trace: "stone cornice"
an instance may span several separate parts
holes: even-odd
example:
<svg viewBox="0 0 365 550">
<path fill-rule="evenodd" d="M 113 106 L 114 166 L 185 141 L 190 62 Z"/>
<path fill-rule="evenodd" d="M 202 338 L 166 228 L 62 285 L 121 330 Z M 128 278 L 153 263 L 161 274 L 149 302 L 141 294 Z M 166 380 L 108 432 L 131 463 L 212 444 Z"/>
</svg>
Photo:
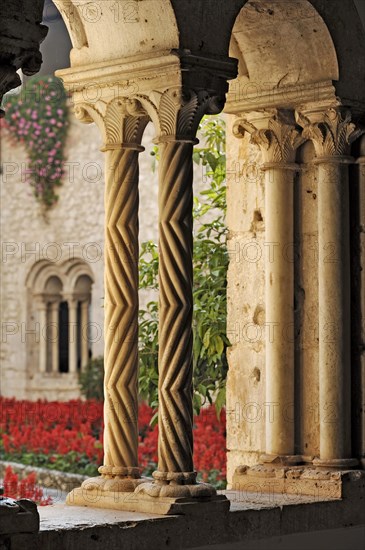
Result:
<svg viewBox="0 0 365 550">
<path fill-rule="evenodd" d="M 72 95 L 74 103 L 92 102 L 103 101 L 108 102 L 119 96 L 131 97 L 137 94 L 149 94 L 151 90 L 159 89 L 163 83 L 164 89 L 181 84 L 181 75 L 179 58 L 168 51 L 163 51 L 151 56 L 139 56 L 98 63 L 60 70 L 56 72 L 57 76 L 63 80 L 65 87 Z"/>
<path fill-rule="evenodd" d="M 240 115 L 254 111 L 276 108 L 281 109 L 294 109 L 301 105 L 312 105 L 312 104 L 328 106 L 341 103 L 336 97 L 335 89 L 331 81 L 322 82 L 274 89 L 271 86 L 264 83 L 257 83 L 246 80 L 237 79 L 231 82 L 224 111 L 226 113 Z"/>
</svg>

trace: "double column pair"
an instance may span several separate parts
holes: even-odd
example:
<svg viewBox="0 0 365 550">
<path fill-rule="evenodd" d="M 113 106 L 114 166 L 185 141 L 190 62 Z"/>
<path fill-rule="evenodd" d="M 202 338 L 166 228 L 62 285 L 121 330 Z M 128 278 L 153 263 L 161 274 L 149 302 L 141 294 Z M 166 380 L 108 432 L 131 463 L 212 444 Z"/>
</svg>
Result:
<svg viewBox="0 0 365 550">
<path fill-rule="evenodd" d="M 266 400 L 271 406 L 271 414 L 266 419 L 266 452 L 262 457 L 263 462 L 277 462 L 289 465 L 299 463 L 302 457 L 295 454 L 294 425 L 294 262 L 289 262 L 286 247 L 294 244 L 294 175 L 299 168 L 295 163 L 296 149 L 307 140 L 312 140 L 316 154 L 315 162 L 318 166 L 318 209 L 319 345 L 320 455 L 313 463 L 318 466 L 344 469 L 356 466 L 357 462 L 351 458 L 351 408 L 350 291 L 349 183 L 348 166 L 353 160 L 349 157 L 350 145 L 361 133 L 351 122 L 351 115 L 336 108 L 307 117 L 284 111 L 277 111 L 260 119 L 261 126 L 240 118 L 234 126 L 235 136 L 242 137 L 246 131 L 251 134 L 251 141 L 259 146 L 263 154 L 265 177 L 265 219 L 266 241 L 272 244 L 265 265 L 265 292 L 267 329 L 266 340 Z"/>
<path fill-rule="evenodd" d="M 48 303 L 43 296 L 40 296 L 38 306 L 40 334 L 39 370 L 43 373 L 47 373 L 48 342 L 50 342 L 51 348 L 51 365 L 50 372 L 59 373 L 59 340 L 60 334 L 59 318 L 60 300 L 56 299 Z M 72 296 L 67 299 L 68 311 L 68 341 L 69 373 L 77 373 L 78 349 L 78 300 Z M 84 299 L 81 302 L 80 335 L 81 333 L 81 369 L 85 367 L 89 359 L 89 344 L 88 335 L 89 313 L 89 301 Z"/>
<path fill-rule="evenodd" d="M 193 313 L 192 278 L 192 217 L 193 197 L 192 193 L 193 173 L 192 156 L 196 130 L 210 98 L 205 94 L 193 94 L 189 101 L 183 100 L 179 92 L 164 92 L 154 115 L 160 134 L 156 141 L 160 146 L 159 183 L 159 411 L 158 469 L 153 474 L 154 482 L 141 478 L 138 462 L 138 235 L 139 178 L 138 155 L 143 149 L 141 142 L 145 127 L 149 119 L 143 111 L 135 116 L 124 112 L 120 120 L 115 120 L 115 127 L 123 128 L 120 142 L 116 143 L 112 134 L 105 133 L 113 138 L 105 143 L 106 165 L 105 207 L 106 213 L 105 242 L 105 345 L 104 464 L 99 469 L 101 477 L 84 482 L 83 487 L 92 490 L 129 492 L 133 491 L 151 496 L 185 497 L 208 496 L 216 493 L 208 484 L 197 484 L 193 463 L 192 317 Z"/>
</svg>

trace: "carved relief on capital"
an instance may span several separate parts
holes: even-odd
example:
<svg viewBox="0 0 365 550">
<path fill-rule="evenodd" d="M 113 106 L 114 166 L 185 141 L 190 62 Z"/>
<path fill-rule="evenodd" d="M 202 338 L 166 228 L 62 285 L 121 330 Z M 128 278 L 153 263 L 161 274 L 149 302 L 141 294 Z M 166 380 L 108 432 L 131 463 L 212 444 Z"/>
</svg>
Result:
<svg viewBox="0 0 365 550">
<path fill-rule="evenodd" d="M 206 114 L 218 114 L 224 108 L 224 98 L 210 93 L 204 90 L 185 90 L 181 87 L 176 87 L 162 91 L 152 91 L 149 97 L 136 95 L 148 112 L 155 125 L 159 139 L 174 138 L 177 140 L 194 140 L 201 118 Z"/>
<path fill-rule="evenodd" d="M 234 135 L 238 138 L 243 138 L 246 132 L 251 135 L 250 142 L 259 146 L 263 155 L 263 159 L 265 163 L 278 163 L 282 164 L 295 162 L 295 153 L 297 148 L 304 143 L 305 139 L 300 129 L 290 115 L 282 113 L 281 111 L 273 111 L 272 116 L 265 119 L 265 127 L 259 129 L 245 118 L 238 118 L 234 124 L 233 129 Z"/>
<path fill-rule="evenodd" d="M 101 131 L 103 138 L 104 148 L 107 149 L 119 147 L 128 144 L 140 144 L 142 139 L 144 130 L 149 120 L 147 113 L 138 100 L 127 98 L 117 98 L 107 103 L 100 101 L 94 104 L 79 103 L 75 108 L 75 116 L 81 121 L 85 123 L 95 122 Z"/>
<path fill-rule="evenodd" d="M 340 156 L 345 156 L 350 154 L 350 147 L 353 142 L 364 133 L 365 130 L 358 128 L 351 120 L 351 112 L 348 110 L 343 110 L 339 108 L 331 108 L 324 112 L 320 120 L 314 122 L 304 115 L 300 113 L 296 113 L 296 119 L 303 129 L 303 136 L 307 139 L 312 141 L 318 158 L 322 158 Z"/>
</svg>

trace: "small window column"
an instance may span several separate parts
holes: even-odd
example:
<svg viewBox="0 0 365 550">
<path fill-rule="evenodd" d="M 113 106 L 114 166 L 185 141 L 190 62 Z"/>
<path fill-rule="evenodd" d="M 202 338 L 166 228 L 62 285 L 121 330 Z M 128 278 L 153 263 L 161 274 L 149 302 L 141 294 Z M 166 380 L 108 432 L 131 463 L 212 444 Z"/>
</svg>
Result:
<svg viewBox="0 0 365 550">
<path fill-rule="evenodd" d="M 59 373 L 59 304 L 60 304 L 59 300 L 55 300 L 50 303 L 50 317 L 51 321 L 50 326 L 50 332 L 51 354 L 51 372 L 55 373 Z"/>
<path fill-rule="evenodd" d="M 77 350 L 78 339 L 77 320 L 78 303 L 77 299 L 73 296 L 69 296 L 67 299 L 69 315 L 69 337 L 68 341 L 69 351 L 69 368 L 68 372 L 75 374 L 77 371 L 77 359 L 78 355 Z"/>
<path fill-rule="evenodd" d="M 89 300 L 85 300 L 81 302 L 81 330 L 80 335 L 81 333 L 81 370 L 84 370 L 88 362 L 89 358 L 89 337 L 88 333 L 89 315 Z"/>
<path fill-rule="evenodd" d="M 37 306 L 39 325 L 39 332 L 40 336 L 39 343 L 39 370 L 42 374 L 47 372 L 47 340 L 48 336 L 47 331 L 47 302 L 44 296 L 41 295 L 36 298 L 37 302 Z"/>
</svg>

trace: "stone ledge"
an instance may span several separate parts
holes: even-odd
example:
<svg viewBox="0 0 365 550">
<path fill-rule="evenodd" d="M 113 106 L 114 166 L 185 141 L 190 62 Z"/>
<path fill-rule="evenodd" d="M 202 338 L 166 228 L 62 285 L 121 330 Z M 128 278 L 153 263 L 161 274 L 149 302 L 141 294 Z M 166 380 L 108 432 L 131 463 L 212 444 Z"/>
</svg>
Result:
<svg viewBox="0 0 365 550">
<path fill-rule="evenodd" d="M 281 494 L 306 495 L 310 496 L 317 500 L 336 499 L 348 496 L 353 497 L 357 491 L 365 495 L 365 472 L 361 470 L 347 470 L 339 471 L 309 466 L 295 466 L 285 467 L 278 465 L 260 464 L 251 467 L 245 466 L 238 467 L 233 476 L 232 485 L 233 489 L 246 492 L 275 493 Z"/>
<path fill-rule="evenodd" d="M 196 516 L 166 516 L 73 506 L 57 505 L 40 508 L 41 524 L 35 547 L 39 550 L 77 550 L 82 547 L 92 550 L 116 549 L 133 550 L 150 550 L 196 548 L 212 545 L 229 549 L 232 544 L 242 544 L 242 548 L 249 542 L 301 533 L 310 533 L 316 531 L 326 531 L 365 524 L 365 515 L 363 509 L 365 495 L 355 490 L 352 497 L 322 501 L 308 496 L 269 494 L 258 494 L 230 491 L 225 493 L 231 502 L 231 510 L 226 514 L 209 513 Z M 23 548 L 14 546 L 14 550 L 23 550 Z"/>
</svg>

